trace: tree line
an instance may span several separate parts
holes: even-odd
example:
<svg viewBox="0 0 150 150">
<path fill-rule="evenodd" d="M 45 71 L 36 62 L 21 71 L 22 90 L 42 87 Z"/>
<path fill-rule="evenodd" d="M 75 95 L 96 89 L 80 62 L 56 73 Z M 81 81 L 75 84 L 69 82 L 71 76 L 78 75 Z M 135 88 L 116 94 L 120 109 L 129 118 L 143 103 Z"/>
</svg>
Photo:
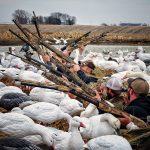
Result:
<svg viewBox="0 0 150 150">
<path fill-rule="evenodd" d="M 49 15 L 51 16 L 37 16 L 38 23 L 41 24 L 47 24 L 62 25 L 72 25 L 76 24 L 76 18 L 75 16 L 71 16 L 65 13 L 55 12 L 54 12 Z M 31 13 L 30 13 L 26 11 L 21 9 L 17 9 L 17 11 L 16 9 L 12 15 L 13 19 L 17 20 L 20 24 L 33 24 L 34 22 L 34 18 Z"/>
<path fill-rule="evenodd" d="M 102 23 L 101 26 L 149 26 L 149 24 L 143 23 L 121 23 L 117 25 L 118 24 L 110 24 L 110 25 L 106 23 Z"/>
</svg>

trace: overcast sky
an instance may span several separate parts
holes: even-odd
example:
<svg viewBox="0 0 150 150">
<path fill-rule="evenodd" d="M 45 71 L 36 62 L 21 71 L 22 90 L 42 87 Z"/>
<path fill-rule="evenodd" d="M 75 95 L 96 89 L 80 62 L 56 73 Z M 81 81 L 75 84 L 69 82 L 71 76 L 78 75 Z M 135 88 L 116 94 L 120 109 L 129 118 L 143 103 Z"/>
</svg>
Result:
<svg viewBox="0 0 150 150">
<path fill-rule="evenodd" d="M 113 24 L 119 24 L 120 22 L 141 23 L 146 23 L 150 24 L 150 0 L 0 0 L 0 23 L 11 23 L 12 15 L 13 12 L 18 9 L 22 9 L 32 13 L 33 9 L 35 11 L 36 15 L 48 16 L 53 12 L 57 12 L 66 13 L 77 18 L 77 24 L 98 25 L 102 23 Z"/>
</svg>

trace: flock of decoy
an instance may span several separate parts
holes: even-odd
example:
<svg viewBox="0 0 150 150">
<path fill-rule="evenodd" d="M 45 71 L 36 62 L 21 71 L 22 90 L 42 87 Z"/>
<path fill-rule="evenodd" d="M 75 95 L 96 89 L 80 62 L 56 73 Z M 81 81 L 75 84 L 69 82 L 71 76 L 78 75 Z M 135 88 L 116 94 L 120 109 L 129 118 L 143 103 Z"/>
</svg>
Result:
<svg viewBox="0 0 150 150">
<path fill-rule="evenodd" d="M 111 114 L 107 113 L 99 115 L 97 110 L 93 109 L 93 105 L 91 104 L 86 108 L 84 108 L 82 103 L 74 99 L 70 99 L 67 94 L 55 90 L 36 87 L 32 88 L 28 94 L 24 93 L 21 88 L 21 86 L 19 87 L 16 81 L 16 86 L 7 85 L 0 81 L 0 107 L 6 111 L 0 113 L 0 135 L 2 134 L 0 141 L 0 150 L 38 150 L 42 149 L 71 150 L 81 150 L 85 149 L 92 150 L 130 150 L 132 149 L 128 141 L 121 136 L 117 135 L 117 130 L 120 129 L 120 121 Z M 150 53 L 143 53 L 143 48 L 139 47 L 135 52 L 128 53 L 125 57 L 123 52 L 119 50 L 116 58 L 115 59 L 111 53 L 104 57 L 102 53 L 91 52 L 85 57 L 83 61 L 88 60 L 92 60 L 96 66 L 105 68 L 106 69 L 114 69 L 118 73 L 111 75 L 122 79 L 130 77 L 143 77 L 150 85 L 150 67 L 147 62 L 150 60 Z M 0 53 L 0 78 L 2 82 L 5 77 L 13 80 L 25 80 L 53 84 L 53 83 L 41 75 L 41 71 L 30 65 L 25 63 L 21 59 L 3 52 L 4 53 Z M 62 119 L 66 119 L 69 125 L 68 132 L 63 131 L 55 128 L 49 127 L 47 125 Z M 72 117 L 77 113 L 81 115 Z M 15 55 L 15 48 L 13 52 Z"/>
</svg>

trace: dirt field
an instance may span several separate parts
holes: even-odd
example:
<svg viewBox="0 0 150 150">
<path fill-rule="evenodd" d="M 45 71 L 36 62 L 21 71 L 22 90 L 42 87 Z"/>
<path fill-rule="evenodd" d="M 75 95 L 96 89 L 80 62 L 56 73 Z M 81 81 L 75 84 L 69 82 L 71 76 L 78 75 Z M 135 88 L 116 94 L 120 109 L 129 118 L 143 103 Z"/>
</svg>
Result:
<svg viewBox="0 0 150 150">
<path fill-rule="evenodd" d="M 133 27 L 127 26 L 129 27 L 109 26 L 100 26 L 80 25 L 71 25 L 73 26 L 65 25 L 40 25 L 40 30 L 44 38 L 49 39 L 53 39 L 53 37 L 58 38 L 58 37 L 74 39 L 89 31 L 93 31 L 92 32 L 89 37 L 90 38 L 96 37 L 97 36 L 104 32 L 109 32 L 107 36 L 102 40 L 96 39 L 98 40 L 93 41 L 92 44 L 123 44 L 142 45 L 150 45 L 150 27 Z M 0 45 L 18 45 L 22 43 L 21 41 L 9 32 L 9 29 L 11 29 L 16 32 L 19 32 L 19 30 L 15 25 L 11 24 L 0 24 Z M 24 27 L 28 28 L 31 31 L 35 33 L 36 31 L 34 25 L 26 25 L 22 27 Z"/>
</svg>

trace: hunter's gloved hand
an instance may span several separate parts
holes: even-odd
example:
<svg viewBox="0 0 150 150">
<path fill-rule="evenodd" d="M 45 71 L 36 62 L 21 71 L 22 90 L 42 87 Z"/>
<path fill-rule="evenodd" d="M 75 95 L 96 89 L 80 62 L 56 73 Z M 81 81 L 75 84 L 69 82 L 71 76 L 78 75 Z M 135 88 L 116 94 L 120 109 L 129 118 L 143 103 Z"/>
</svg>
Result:
<svg viewBox="0 0 150 150">
<path fill-rule="evenodd" d="M 127 115 L 126 114 L 122 114 L 123 117 L 121 118 L 117 118 L 120 120 L 121 124 L 122 125 L 126 126 L 127 125 L 131 122 L 131 118 Z"/>
</svg>

